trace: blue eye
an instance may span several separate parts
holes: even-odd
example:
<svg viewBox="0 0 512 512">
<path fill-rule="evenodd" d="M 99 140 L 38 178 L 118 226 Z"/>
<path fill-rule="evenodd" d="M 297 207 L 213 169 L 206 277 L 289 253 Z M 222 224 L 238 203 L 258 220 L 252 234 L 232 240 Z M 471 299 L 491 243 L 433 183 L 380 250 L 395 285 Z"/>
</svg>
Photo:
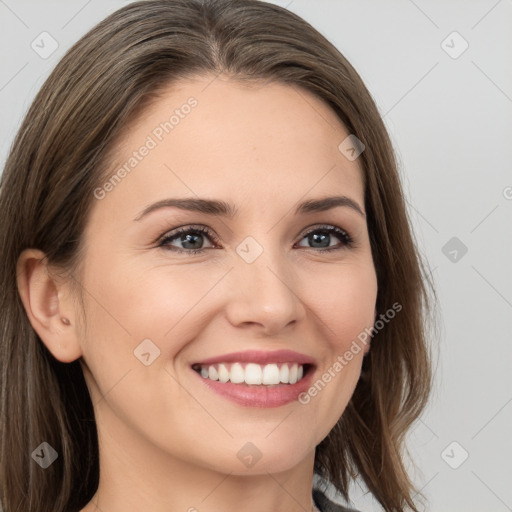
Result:
<svg viewBox="0 0 512 512">
<path fill-rule="evenodd" d="M 163 238 L 159 244 L 160 247 L 182 253 L 195 254 L 201 253 L 205 251 L 205 248 L 197 247 L 198 245 L 202 245 L 202 241 L 207 237 L 215 241 L 219 240 L 210 230 L 202 226 L 195 227 L 189 226 L 191 227 L 179 228 L 174 232 Z M 175 240 L 176 238 L 180 243 L 185 244 L 183 248 L 172 246 L 171 247 L 170 242 Z"/>
<path fill-rule="evenodd" d="M 203 247 L 205 238 L 209 239 L 215 243 L 218 243 L 218 239 L 211 230 L 203 226 L 188 226 L 177 229 L 161 239 L 157 246 L 169 250 L 180 253 L 185 253 L 190 255 L 203 253 L 208 249 L 219 247 Z M 344 230 L 334 226 L 327 225 L 316 227 L 303 234 L 301 240 L 307 239 L 312 245 L 311 249 L 319 249 L 319 252 L 328 252 L 354 246 L 354 242 L 350 235 Z M 331 245 L 333 234 L 341 243 L 335 245 Z M 182 245 L 182 247 L 177 247 L 170 244 L 176 241 Z"/>
<path fill-rule="evenodd" d="M 315 244 L 321 244 L 313 247 L 313 249 L 317 248 L 321 249 L 321 252 L 329 252 L 335 250 L 339 250 L 345 247 L 352 247 L 354 242 L 350 235 L 346 231 L 334 226 L 323 226 L 319 227 L 316 227 L 303 235 L 303 239 L 307 238 L 310 243 Z M 341 241 L 341 244 L 331 246 L 330 242 L 333 235 Z"/>
</svg>

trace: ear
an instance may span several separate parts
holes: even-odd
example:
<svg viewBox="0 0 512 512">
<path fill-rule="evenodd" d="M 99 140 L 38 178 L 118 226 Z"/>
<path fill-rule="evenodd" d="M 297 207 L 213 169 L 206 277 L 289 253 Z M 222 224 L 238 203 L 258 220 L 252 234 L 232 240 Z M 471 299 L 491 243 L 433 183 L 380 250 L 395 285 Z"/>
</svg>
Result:
<svg viewBox="0 0 512 512">
<path fill-rule="evenodd" d="M 45 345 L 55 358 L 62 362 L 71 362 L 81 357 L 82 351 L 76 331 L 76 325 L 75 307 L 71 299 L 68 287 L 50 273 L 45 255 L 42 251 L 34 249 L 26 249 L 21 253 L 17 263 L 17 286 L 25 309 L 31 324 Z"/>
</svg>

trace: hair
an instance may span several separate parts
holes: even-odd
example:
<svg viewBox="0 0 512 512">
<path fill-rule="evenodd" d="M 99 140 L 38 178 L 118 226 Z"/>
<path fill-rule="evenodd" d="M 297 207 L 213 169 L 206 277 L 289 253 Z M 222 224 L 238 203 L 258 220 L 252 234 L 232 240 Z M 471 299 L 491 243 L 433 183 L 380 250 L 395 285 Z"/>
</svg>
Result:
<svg viewBox="0 0 512 512">
<path fill-rule="evenodd" d="M 14 140 L 1 180 L 0 197 L 0 291 L 0 496 L 4 511 L 51 512 L 80 510 L 90 501 L 99 483 L 99 457 L 95 415 L 79 360 L 62 364 L 52 356 L 31 325 L 17 289 L 17 261 L 24 248 L 41 249 L 50 265 L 79 281 L 84 254 L 83 234 L 94 199 L 94 189 L 104 183 L 110 169 L 110 157 L 125 129 L 169 84 L 188 77 L 224 74 L 234 80 L 275 82 L 299 87 L 321 98 L 337 115 L 350 134 L 354 134 L 366 147 L 360 158 L 365 186 L 365 206 L 372 254 L 377 277 L 377 313 L 383 313 L 398 302 L 403 310 L 372 338 L 372 348 L 363 360 L 362 373 L 348 406 L 328 436 L 316 448 L 314 470 L 348 500 L 349 484 L 359 477 L 386 511 L 418 510 L 414 501 L 417 492 L 406 470 L 405 435 L 426 405 L 433 381 L 426 317 L 432 308 L 431 285 L 413 236 L 393 147 L 375 103 L 357 72 L 337 49 L 307 22 L 284 8 L 255 0 L 151 0 L 132 3 L 113 13 L 89 31 L 62 58 L 35 97 Z M 31 453 L 45 440 L 58 452 L 58 462 L 43 470 L 31 459 Z"/>
</svg>

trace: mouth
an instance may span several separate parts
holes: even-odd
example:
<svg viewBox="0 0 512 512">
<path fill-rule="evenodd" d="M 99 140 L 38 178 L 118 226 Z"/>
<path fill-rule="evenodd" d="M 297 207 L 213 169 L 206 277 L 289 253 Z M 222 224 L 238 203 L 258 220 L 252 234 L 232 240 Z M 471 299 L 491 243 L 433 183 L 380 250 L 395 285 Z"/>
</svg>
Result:
<svg viewBox="0 0 512 512">
<path fill-rule="evenodd" d="M 307 376 L 311 372 L 313 365 L 308 363 L 302 364 L 291 361 L 290 362 L 261 364 L 250 362 L 242 362 L 206 364 L 195 363 L 191 368 L 206 379 L 223 383 L 244 384 L 251 386 L 268 386 L 291 385 L 295 384 Z"/>
<path fill-rule="evenodd" d="M 271 408 L 283 406 L 297 401 L 299 396 L 307 389 L 314 377 L 316 369 L 316 362 L 312 357 L 290 350 L 265 351 L 249 350 L 249 351 L 227 354 L 207 359 L 191 364 L 191 368 L 207 389 L 224 398 L 244 407 Z"/>
</svg>

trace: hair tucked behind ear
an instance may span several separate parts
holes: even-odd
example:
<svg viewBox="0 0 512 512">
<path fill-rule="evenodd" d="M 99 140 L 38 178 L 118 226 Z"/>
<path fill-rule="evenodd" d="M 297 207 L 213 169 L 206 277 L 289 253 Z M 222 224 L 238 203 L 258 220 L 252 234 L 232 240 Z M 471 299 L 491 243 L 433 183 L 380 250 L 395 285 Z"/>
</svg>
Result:
<svg viewBox="0 0 512 512">
<path fill-rule="evenodd" d="M 127 124 L 165 85 L 191 75 L 224 73 L 238 80 L 264 79 L 307 89 L 329 104 L 350 133 L 355 134 L 367 147 L 361 157 L 366 189 L 365 201 L 372 252 L 378 279 L 377 313 L 383 313 L 397 302 L 403 310 L 372 339 L 372 347 L 363 364 L 363 375 L 343 416 L 327 438 L 316 449 L 315 469 L 346 496 L 352 476 L 360 476 L 386 511 L 417 510 L 413 500 L 414 490 L 402 462 L 404 434 L 423 408 L 429 394 L 431 374 L 424 321 L 429 304 L 425 278 L 411 232 L 392 147 L 373 100 L 355 70 L 332 44 L 298 16 L 280 7 L 253 0 L 150 0 L 127 5 L 97 25 L 69 50 L 46 81 L 29 109 L 14 142 L 3 174 L 0 192 L 0 314 L 0 495 L 5 512 L 57 512 L 81 510 L 94 494 L 99 478 L 98 447 L 94 413 L 79 361 L 64 365 L 53 358 L 31 327 L 16 288 L 16 262 L 23 249 L 31 247 L 43 250 L 51 264 L 79 280 L 84 230 L 94 198 L 93 190 L 101 184 L 108 170 L 109 152 Z M 45 440 L 59 453 L 59 459 L 43 471 L 30 455 Z"/>
</svg>

